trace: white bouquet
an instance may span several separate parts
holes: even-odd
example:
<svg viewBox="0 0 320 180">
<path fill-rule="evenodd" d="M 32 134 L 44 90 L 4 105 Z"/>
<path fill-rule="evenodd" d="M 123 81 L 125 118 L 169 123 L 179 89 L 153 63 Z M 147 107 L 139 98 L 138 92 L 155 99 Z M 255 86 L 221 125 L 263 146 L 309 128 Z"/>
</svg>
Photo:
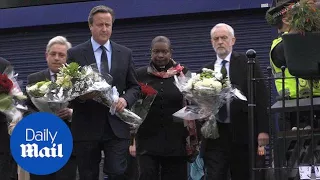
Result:
<svg viewBox="0 0 320 180">
<path fill-rule="evenodd" d="M 58 112 L 60 110 L 64 108 L 68 107 L 69 102 L 59 102 L 53 101 L 49 95 L 51 90 L 56 87 L 54 83 L 50 81 L 41 81 L 34 84 L 26 86 L 26 90 L 30 98 L 30 99 L 37 109 L 42 112 L 48 112 L 54 114 Z"/>
<path fill-rule="evenodd" d="M 110 113 L 119 117 L 123 121 L 129 124 L 134 128 L 142 123 L 142 119 L 137 115 L 127 109 L 122 112 L 115 112 L 115 108 L 114 104 L 118 101 L 119 94 L 116 88 L 111 86 L 112 77 L 108 74 L 104 75 L 104 76 L 100 74 L 96 67 L 96 64 L 80 67 L 77 63 L 73 62 L 72 63 L 63 65 L 60 69 L 59 73 L 57 73 L 57 80 L 49 85 L 48 89 L 41 91 L 47 93 L 43 96 L 47 98 L 47 102 L 52 103 L 66 103 L 80 96 L 93 92 L 99 92 L 100 95 L 96 98 L 94 100 L 105 105 L 110 108 Z"/>
<path fill-rule="evenodd" d="M 232 87 L 229 78 L 223 78 L 222 74 L 211 69 L 203 68 L 201 74 L 191 73 L 191 77 L 181 77 L 175 76 L 175 84 L 183 94 L 187 100 L 195 103 L 196 105 L 187 106 L 173 114 L 173 116 L 186 120 L 195 120 L 208 119 L 204 124 L 201 129 L 202 134 L 206 138 L 211 138 L 215 139 L 219 137 L 218 129 L 216 121 L 219 110 L 226 102 L 231 100 L 233 96 L 246 101 L 246 97 L 242 95 L 238 89 Z"/>
</svg>

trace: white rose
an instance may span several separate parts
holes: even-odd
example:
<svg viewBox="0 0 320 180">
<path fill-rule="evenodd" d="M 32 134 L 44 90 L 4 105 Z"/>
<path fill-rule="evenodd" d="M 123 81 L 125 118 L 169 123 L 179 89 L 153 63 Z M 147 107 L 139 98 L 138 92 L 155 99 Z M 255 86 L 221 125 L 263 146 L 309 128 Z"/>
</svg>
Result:
<svg viewBox="0 0 320 180">
<path fill-rule="evenodd" d="M 58 76 L 56 81 L 56 85 L 57 84 L 61 86 L 63 83 L 64 79 L 65 78 L 61 77 Z"/>
<path fill-rule="evenodd" d="M 220 92 L 222 88 L 222 84 L 218 81 L 214 81 L 212 84 L 212 87 L 215 88 L 216 91 L 219 92 Z"/>
<path fill-rule="evenodd" d="M 38 87 L 35 83 L 35 85 L 33 85 L 27 88 L 28 91 L 34 91 L 38 89 Z"/>
<path fill-rule="evenodd" d="M 72 76 L 66 75 L 65 77 L 65 81 L 71 81 L 72 78 L 70 77 Z"/>
<path fill-rule="evenodd" d="M 213 74 L 214 72 L 214 70 L 206 68 L 203 68 L 202 71 L 204 72 L 208 72 Z"/>
<path fill-rule="evenodd" d="M 48 88 L 48 87 L 44 85 L 39 88 L 40 93 L 45 94 L 47 92 Z"/>
<path fill-rule="evenodd" d="M 48 82 L 44 83 L 39 89 L 40 93 L 44 93 L 43 94 L 47 93 L 47 92 L 49 88 L 48 88 L 51 83 L 49 80 Z"/>
<path fill-rule="evenodd" d="M 201 89 L 201 87 L 212 88 L 213 88 L 217 91 L 221 91 L 222 85 L 219 81 L 215 81 L 214 78 L 209 78 L 205 79 L 201 80 L 203 81 L 199 81 L 194 84 L 197 89 Z"/>
</svg>

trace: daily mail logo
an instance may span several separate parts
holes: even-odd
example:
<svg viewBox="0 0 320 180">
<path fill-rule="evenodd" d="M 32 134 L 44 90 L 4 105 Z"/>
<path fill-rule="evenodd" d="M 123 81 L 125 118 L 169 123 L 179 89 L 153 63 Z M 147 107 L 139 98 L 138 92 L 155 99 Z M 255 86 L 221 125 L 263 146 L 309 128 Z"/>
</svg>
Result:
<svg viewBox="0 0 320 180">
<path fill-rule="evenodd" d="M 39 148 L 38 144 L 34 143 L 30 144 L 30 143 L 26 144 L 22 144 L 20 145 L 21 149 L 21 156 L 24 157 L 28 157 L 32 158 L 33 157 L 38 158 L 38 157 L 42 158 L 47 157 L 47 158 L 54 157 L 58 157 L 62 158 L 63 156 L 63 144 L 58 144 L 54 143 L 58 133 L 57 131 L 53 133 L 48 129 L 44 129 L 42 133 L 42 131 L 36 131 L 32 129 L 28 128 L 26 130 L 26 141 L 29 142 L 35 141 L 40 142 L 51 142 L 52 146 L 50 147 L 44 147 L 39 149 Z"/>
<path fill-rule="evenodd" d="M 52 114 L 48 113 L 35 113 L 26 117 L 20 121 L 14 129 L 11 136 L 10 146 L 13 157 L 19 166 L 30 173 L 38 175 L 45 175 L 53 173 L 57 171 L 63 167 L 68 161 L 71 155 L 73 146 L 73 141 L 72 136 L 70 130 L 63 120 L 56 116 Z"/>
</svg>

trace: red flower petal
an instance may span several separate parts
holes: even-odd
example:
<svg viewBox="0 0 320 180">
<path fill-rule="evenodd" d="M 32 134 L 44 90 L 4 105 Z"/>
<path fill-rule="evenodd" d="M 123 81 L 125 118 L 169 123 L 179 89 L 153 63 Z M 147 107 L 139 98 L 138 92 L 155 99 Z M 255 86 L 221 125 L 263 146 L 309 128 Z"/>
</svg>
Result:
<svg viewBox="0 0 320 180">
<path fill-rule="evenodd" d="M 7 77 L 8 76 L 4 74 L 0 74 L 0 93 L 10 93 L 11 90 L 13 86 L 13 82 Z"/>
<path fill-rule="evenodd" d="M 150 86 L 143 83 L 139 82 L 140 88 L 141 86 L 141 91 L 144 96 L 148 96 L 157 94 L 157 91 L 153 88 Z"/>
</svg>

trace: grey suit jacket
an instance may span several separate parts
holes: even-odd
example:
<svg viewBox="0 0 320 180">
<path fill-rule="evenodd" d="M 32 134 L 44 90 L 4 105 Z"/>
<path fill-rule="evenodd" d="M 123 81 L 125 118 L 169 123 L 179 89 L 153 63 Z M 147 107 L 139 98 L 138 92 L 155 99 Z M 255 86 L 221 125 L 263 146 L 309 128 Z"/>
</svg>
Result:
<svg viewBox="0 0 320 180">
<path fill-rule="evenodd" d="M 106 132 L 105 131 L 106 123 L 109 123 L 115 136 L 119 138 L 130 138 L 130 133 L 129 126 L 117 117 L 109 113 L 109 108 L 92 100 L 88 100 L 84 103 L 76 100 L 72 102 L 73 112 L 72 133 L 75 141 L 92 140 L 100 140 Z M 111 41 L 112 53 L 110 74 L 113 78 L 112 85 L 117 87 L 120 97 L 122 97 L 126 100 L 129 107 L 133 105 L 138 98 L 140 91 L 140 87 L 136 79 L 136 74 L 132 58 L 132 52 L 130 49 Z M 72 62 L 76 62 L 81 66 L 90 65 L 96 63 L 96 62 L 91 42 L 90 40 L 68 50 L 68 63 Z"/>
</svg>

